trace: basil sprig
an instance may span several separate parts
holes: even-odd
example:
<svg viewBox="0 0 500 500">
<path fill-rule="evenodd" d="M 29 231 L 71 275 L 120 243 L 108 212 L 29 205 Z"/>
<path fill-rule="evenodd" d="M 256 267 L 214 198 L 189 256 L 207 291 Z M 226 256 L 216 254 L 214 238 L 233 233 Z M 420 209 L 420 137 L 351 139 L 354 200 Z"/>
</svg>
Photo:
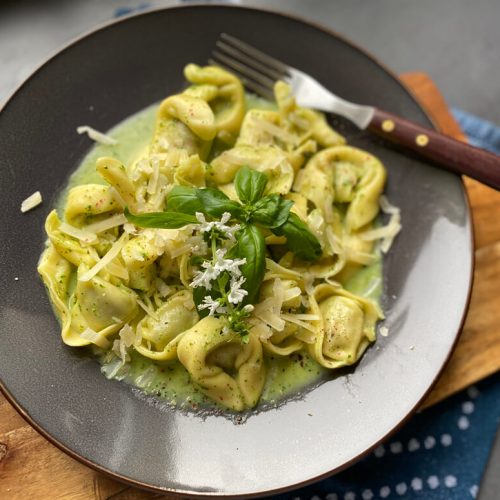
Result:
<svg viewBox="0 0 500 500">
<path fill-rule="evenodd" d="M 264 195 L 268 180 L 264 174 L 243 166 L 235 176 L 234 186 L 240 202 L 232 200 L 220 190 L 213 188 L 197 188 L 185 186 L 174 186 L 167 197 L 166 211 L 136 215 L 132 214 L 126 209 L 125 214 L 129 221 L 140 227 L 179 228 L 189 224 L 197 223 L 196 212 L 218 219 L 226 212 L 230 212 L 232 219 L 241 223 L 242 227 L 236 234 L 236 243 L 227 254 L 232 258 L 246 258 L 246 263 L 240 268 L 245 280 L 243 287 L 248 293 L 244 303 L 255 303 L 258 295 L 265 271 L 265 259 L 266 247 L 262 228 L 269 228 L 275 235 L 287 237 L 285 246 L 302 260 L 311 262 L 317 260 L 322 254 L 320 243 L 296 214 L 289 211 L 294 203 L 276 194 Z M 194 295 L 195 304 L 199 305 L 205 296 L 202 288 L 196 288 Z"/>
<path fill-rule="evenodd" d="M 131 213 L 126 206 L 125 211 L 125 215 L 128 221 L 140 227 L 147 228 L 175 229 L 186 226 L 185 225 L 198 223 L 197 218 L 193 215 L 180 212 L 155 212 L 136 215 Z"/>
</svg>

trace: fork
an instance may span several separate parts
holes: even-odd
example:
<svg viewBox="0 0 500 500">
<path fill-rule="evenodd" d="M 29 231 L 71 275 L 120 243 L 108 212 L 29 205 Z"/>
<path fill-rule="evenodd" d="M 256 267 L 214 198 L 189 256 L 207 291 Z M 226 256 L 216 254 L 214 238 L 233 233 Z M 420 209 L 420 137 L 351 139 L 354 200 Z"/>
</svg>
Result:
<svg viewBox="0 0 500 500">
<path fill-rule="evenodd" d="M 368 130 L 453 172 L 471 177 L 498 190 L 500 186 L 500 156 L 457 140 L 386 111 L 374 107 L 352 103 L 332 93 L 314 78 L 300 70 L 284 63 L 227 33 L 221 33 L 209 63 L 223 67 L 240 77 L 247 89 L 263 97 L 274 100 L 273 87 L 276 80 L 282 80 L 290 85 L 297 102 L 301 106 L 338 114 L 350 120 L 361 129 Z"/>
</svg>

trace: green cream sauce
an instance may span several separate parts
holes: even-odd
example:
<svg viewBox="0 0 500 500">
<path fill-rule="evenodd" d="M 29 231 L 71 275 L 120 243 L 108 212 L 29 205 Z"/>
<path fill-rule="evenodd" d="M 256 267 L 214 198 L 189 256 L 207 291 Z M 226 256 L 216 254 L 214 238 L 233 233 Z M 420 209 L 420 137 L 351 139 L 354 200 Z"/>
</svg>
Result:
<svg viewBox="0 0 500 500">
<path fill-rule="evenodd" d="M 102 366 L 101 370 L 106 377 L 124 381 L 139 388 L 147 394 L 157 396 L 181 408 L 213 408 L 219 406 L 204 395 L 191 381 L 188 373 L 180 362 L 156 362 L 140 355 L 136 352 L 131 352 L 131 361 L 121 367 L 117 358 L 110 353 L 101 352 L 99 356 Z M 153 133 L 155 116 L 157 105 L 153 105 L 127 119 L 108 132 L 119 143 L 113 146 L 96 144 L 85 157 L 76 171 L 71 175 L 66 190 L 61 194 L 57 208 L 62 214 L 68 190 L 77 185 L 92 183 L 105 184 L 95 170 L 95 161 L 101 156 L 112 156 L 127 164 L 137 158 L 149 143 Z M 299 352 L 287 357 L 283 357 L 266 354 L 265 359 L 267 370 L 266 383 L 260 401 L 265 404 L 276 405 L 286 396 L 293 394 L 325 377 L 329 371 L 318 364 L 305 352 Z M 348 291 L 379 301 L 382 289 L 382 266 L 380 261 L 358 271 L 344 284 Z M 276 109 L 274 104 L 255 96 L 247 96 L 247 108 Z"/>
</svg>

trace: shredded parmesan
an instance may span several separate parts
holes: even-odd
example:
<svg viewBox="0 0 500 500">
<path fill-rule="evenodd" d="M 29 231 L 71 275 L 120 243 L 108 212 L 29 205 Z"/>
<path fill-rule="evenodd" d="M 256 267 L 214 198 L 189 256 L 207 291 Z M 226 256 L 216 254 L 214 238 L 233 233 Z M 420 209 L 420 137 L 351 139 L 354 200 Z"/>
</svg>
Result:
<svg viewBox="0 0 500 500">
<path fill-rule="evenodd" d="M 401 216 L 400 209 L 390 204 L 386 196 L 381 196 L 379 200 L 380 207 L 383 212 L 390 215 L 389 223 L 385 226 L 387 229 L 387 233 L 384 237 L 380 245 L 380 249 L 382 253 L 387 253 L 392 245 L 394 239 L 401 229 L 402 228 L 401 221 Z"/>
<path fill-rule="evenodd" d="M 316 315 L 301 315 L 289 314 L 283 313 L 282 315 L 281 313 L 281 318 L 286 321 L 293 323 L 305 329 L 314 333 L 316 332 L 316 328 L 314 326 L 299 318 L 301 316 L 314 316 L 315 320 L 319 319 L 320 318 Z"/>
<path fill-rule="evenodd" d="M 264 341 L 266 341 L 271 338 L 273 334 L 273 330 L 269 326 L 262 322 L 260 322 L 252 328 L 252 331 L 256 333 L 259 338 Z"/>
<path fill-rule="evenodd" d="M 348 255 L 348 259 L 354 262 L 364 265 L 368 265 L 372 264 L 377 261 L 377 256 L 373 254 L 365 252 L 357 251 L 347 248 L 346 252 Z"/>
<path fill-rule="evenodd" d="M 268 133 L 286 143 L 289 143 L 296 146 L 298 138 L 291 134 L 274 124 L 266 120 L 253 116 L 252 120 L 256 127 L 261 130 Z"/>
<path fill-rule="evenodd" d="M 266 268 L 269 272 L 265 274 L 264 280 L 268 280 L 278 276 L 285 276 L 289 278 L 301 280 L 303 276 L 298 272 L 288 269 L 273 261 L 272 259 L 266 258 Z"/>
<path fill-rule="evenodd" d="M 127 268 L 114 262 L 109 262 L 106 267 L 106 270 L 111 274 L 123 280 L 128 281 L 129 279 L 129 273 Z"/>
<path fill-rule="evenodd" d="M 77 279 L 84 282 L 91 279 L 99 272 L 117 257 L 123 247 L 128 240 L 128 233 L 123 233 L 121 237 L 115 242 L 107 253 L 90 269 Z"/>
<path fill-rule="evenodd" d="M 295 334 L 296 338 L 308 344 L 314 344 L 316 339 L 316 332 L 312 332 L 305 329 L 301 329 L 303 330 L 299 330 L 299 332 Z"/>
<path fill-rule="evenodd" d="M 64 222 L 59 225 L 59 230 L 64 233 L 87 244 L 91 244 L 96 243 L 98 239 L 95 233 L 86 229 L 80 229 L 68 224 Z"/>
<path fill-rule="evenodd" d="M 22 202 L 20 211 L 24 213 L 30 210 L 31 210 L 42 203 L 42 197 L 40 191 L 36 191 Z"/>
<path fill-rule="evenodd" d="M 388 199 L 385 195 L 381 195 L 379 199 L 379 204 L 382 211 L 387 214 L 399 214 L 401 210 L 397 207 L 391 204 Z"/>
<path fill-rule="evenodd" d="M 282 331 L 285 326 L 285 321 L 280 316 L 285 294 L 284 288 L 281 279 L 278 278 L 274 280 L 272 292 L 272 296 L 267 298 L 255 306 L 254 315 L 262 321 L 273 328 L 278 331 Z"/>
<path fill-rule="evenodd" d="M 100 233 L 113 228 L 127 223 L 127 220 L 124 214 L 116 214 L 106 219 L 89 225 L 84 228 L 86 232 L 95 233 Z"/>
<path fill-rule="evenodd" d="M 119 144 L 117 140 L 109 136 L 104 134 L 89 126 L 83 125 L 76 128 L 78 134 L 82 134 L 87 133 L 88 137 L 96 142 L 100 143 L 104 145 L 114 145 Z"/>
<path fill-rule="evenodd" d="M 109 340 L 103 335 L 99 332 L 94 331 L 90 328 L 87 328 L 79 335 L 84 339 L 104 349 L 108 348 L 110 344 Z"/>
<path fill-rule="evenodd" d="M 159 162 L 157 159 L 153 159 L 151 163 L 152 163 L 152 173 L 149 180 L 147 188 L 147 192 L 151 195 L 157 192 L 158 187 L 159 171 Z"/>
<path fill-rule="evenodd" d="M 160 297 L 165 297 L 169 295 L 172 291 L 172 288 L 165 283 L 161 278 L 157 277 L 155 280 L 155 285 L 157 290 Z"/>
<path fill-rule="evenodd" d="M 327 226 L 325 232 L 327 239 L 333 253 L 339 255 L 343 253 L 343 250 L 340 238 L 334 233 L 333 229 L 329 226 Z"/>
<path fill-rule="evenodd" d="M 109 189 L 109 193 L 113 195 L 114 198 L 122 208 L 126 207 L 128 205 L 127 204 L 121 195 L 116 189 L 114 186 L 110 186 Z"/>
<path fill-rule="evenodd" d="M 314 279 L 315 279 L 313 274 L 309 272 L 304 272 L 302 278 L 303 276 L 304 284 L 304 288 L 307 294 L 309 295 L 313 295 L 314 291 Z"/>
<path fill-rule="evenodd" d="M 298 287 L 295 287 L 285 290 L 284 295 L 284 302 L 291 300 L 301 295 L 301 289 Z"/>
<path fill-rule="evenodd" d="M 382 326 L 379 328 L 379 332 L 381 336 L 387 337 L 389 333 L 389 332 L 388 328 L 384 326 Z"/>
<path fill-rule="evenodd" d="M 302 117 L 296 112 L 292 112 L 288 114 L 288 120 L 293 124 L 299 128 L 303 130 L 306 130 L 310 128 L 310 122 L 306 119 Z"/>
<path fill-rule="evenodd" d="M 157 321 L 159 319 L 155 312 L 154 312 L 152 308 L 151 308 L 138 298 L 136 300 L 138 305 L 150 316 Z"/>
</svg>

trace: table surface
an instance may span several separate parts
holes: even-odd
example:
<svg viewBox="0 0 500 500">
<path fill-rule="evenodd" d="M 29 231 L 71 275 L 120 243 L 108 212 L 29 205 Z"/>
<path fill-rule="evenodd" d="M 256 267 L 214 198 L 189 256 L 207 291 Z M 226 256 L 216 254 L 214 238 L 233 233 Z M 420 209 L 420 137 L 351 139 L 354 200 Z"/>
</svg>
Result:
<svg viewBox="0 0 500 500">
<path fill-rule="evenodd" d="M 422 70 L 431 75 L 449 102 L 465 110 L 500 124 L 500 31 L 498 27 L 500 4 L 499 0 L 441 0 L 438 4 L 433 0 L 414 2 L 395 0 L 338 0 L 331 2 L 323 0 L 258 0 L 236 2 L 294 12 L 327 25 L 363 46 L 396 71 Z M 495 302 L 500 293 L 500 283 L 496 278 L 500 270 L 500 219 L 494 214 L 500 207 L 500 194 L 473 181 L 465 179 L 473 213 L 476 241 L 476 271 L 470 309 L 458 346 L 446 369 L 424 404 L 430 405 L 500 368 L 500 311 Z M 0 394 L 0 498 L 62 498 L 102 498 L 131 499 L 148 498 L 150 494 L 125 486 L 87 468 L 64 454 L 48 442 L 26 423 Z M 0 5 L 0 102 L 52 52 L 73 37 L 101 22 L 112 18 L 120 8 L 147 5 L 151 7 L 196 2 L 168 0 L 137 1 L 129 0 L 86 1 L 82 0 L 4 1 Z M 460 138 L 460 130 L 449 113 L 443 98 L 429 78 L 422 73 L 401 76 L 428 109 L 443 131 Z"/>
</svg>

